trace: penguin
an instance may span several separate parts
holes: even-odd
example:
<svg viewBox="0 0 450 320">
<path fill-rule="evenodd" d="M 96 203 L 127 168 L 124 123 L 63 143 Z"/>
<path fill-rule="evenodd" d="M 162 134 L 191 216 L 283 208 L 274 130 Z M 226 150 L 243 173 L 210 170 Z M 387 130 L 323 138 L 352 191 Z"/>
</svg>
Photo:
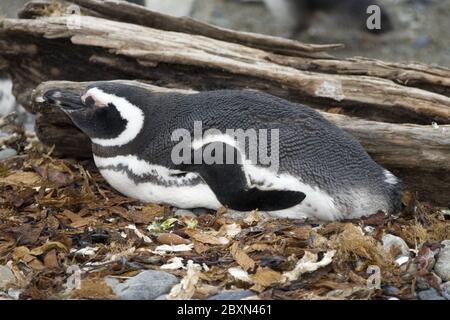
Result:
<svg viewBox="0 0 450 320">
<path fill-rule="evenodd" d="M 91 139 L 94 161 L 101 174 L 112 187 L 124 195 L 146 202 L 165 204 L 186 209 L 200 207 L 214 209 L 224 207 L 245 213 L 257 209 L 277 218 L 306 219 L 320 221 L 331 221 L 360 218 L 382 211 L 388 214 L 396 214 L 401 206 L 401 180 L 376 163 L 355 138 L 328 121 L 315 110 L 305 105 L 291 102 L 264 92 L 249 90 L 219 90 L 185 94 L 169 92 L 155 93 L 134 85 L 113 82 L 93 82 L 82 92 L 51 88 L 43 94 L 42 100 L 63 110 L 77 127 Z"/>
</svg>

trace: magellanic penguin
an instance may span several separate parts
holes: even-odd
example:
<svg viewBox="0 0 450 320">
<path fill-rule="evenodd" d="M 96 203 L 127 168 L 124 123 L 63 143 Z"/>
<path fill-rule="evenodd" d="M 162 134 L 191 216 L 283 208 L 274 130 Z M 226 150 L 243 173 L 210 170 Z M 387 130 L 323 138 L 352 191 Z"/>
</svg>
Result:
<svg viewBox="0 0 450 320">
<path fill-rule="evenodd" d="M 201 207 L 215 209 L 223 206 L 242 212 L 258 209 L 276 217 L 328 221 L 357 218 L 383 211 L 390 214 L 398 212 L 401 206 L 401 182 L 392 173 L 375 163 L 355 139 L 328 121 L 312 108 L 257 91 L 245 90 L 227 90 L 203 92 L 191 94 L 173 93 L 152 93 L 140 87 L 112 82 L 95 82 L 82 93 L 53 89 L 46 92 L 43 97 L 47 103 L 59 106 L 92 141 L 94 160 L 102 175 L 111 186 L 125 195 L 146 202 L 167 204 L 182 208 Z M 259 153 L 272 156 L 273 164 L 260 157 L 250 158 L 255 143 Z M 239 140 L 230 132 L 247 134 L 247 138 Z M 188 149 L 179 147 L 181 142 L 189 142 Z M 258 140 L 252 140 L 251 133 L 256 133 Z M 201 123 L 200 136 L 197 127 Z"/>
</svg>

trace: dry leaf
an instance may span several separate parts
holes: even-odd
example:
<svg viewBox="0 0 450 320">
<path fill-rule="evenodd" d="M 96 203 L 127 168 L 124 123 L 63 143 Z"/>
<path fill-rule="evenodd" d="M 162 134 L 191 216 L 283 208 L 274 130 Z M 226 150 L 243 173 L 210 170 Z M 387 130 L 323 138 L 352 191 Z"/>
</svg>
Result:
<svg viewBox="0 0 450 320">
<path fill-rule="evenodd" d="M 194 241 L 194 249 L 197 254 L 201 254 L 209 250 L 209 246 L 206 245 L 200 242 L 196 241 Z"/>
<path fill-rule="evenodd" d="M 157 204 L 147 204 L 147 205 L 143 207 L 142 212 L 138 219 L 140 219 L 141 223 L 143 223 L 147 224 L 154 220 L 156 217 L 160 217 L 164 216 L 165 212 L 165 208 L 164 207 Z"/>
<path fill-rule="evenodd" d="M 251 245 L 250 245 L 247 251 L 249 252 L 258 251 L 273 250 L 274 248 L 273 246 L 263 243 L 255 243 Z"/>
<path fill-rule="evenodd" d="M 45 225 L 42 223 L 34 225 L 30 224 L 24 224 L 18 227 L 11 229 L 11 231 L 14 235 L 19 245 L 28 244 L 33 244 L 37 242 Z"/>
<path fill-rule="evenodd" d="M 197 286 L 194 294 L 192 298 L 201 300 L 205 300 L 209 297 L 218 293 L 219 289 L 217 286 L 214 286 L 206 284 L 202 284 Z"/>
<path fill-rule="evenodd" d="M 111 288 L 111 287 L 106 284 L 103 279 L 85 279 L 81 281 L 81 287 L 73 291 L 71 297 L 75 299 L 115 299 L 116 297 Z"/>
<path fill-rule="evenodd" d="M 50 241 L 48 242 L 47 242 L 41 246 L 33 249 L 30 252 L 30 254 L 37 256 L 41 255 L 52 249 L 59 249 L 65 251 L 67 251 L 68 250 L 66 246 L 63 244 L 59 242 L 55 241 Z"/>
<path fill-rule="evenodd" d="M 284 278 L 283 278 L 282 274 L 273 270 L 269 268 L 263 268 L 259 267 L 254 275 L 251 276 L 251 278 L 254 283 L 259 285 L 263 287 L 267 287 L 277 283 L 281 283 Z"/>
<path fill-rule="evenodd" d="M 64 210 L 61 214 L 68 218 L 71 222 L 70 226 L 73 228 L 80 228 L 85 226 L 89 224 L 90 220 L 82 217 L 79 215 L 72 212 L 68 210 Z"/>
<path fill-rule="evenodd" d="M 255 265 L 255 263 L 243 250 L 239 248 L 239 244 L 240 243 L 236 242 L 230 247 L 230 252 L 233 257 L 238 264 L 246 271 L 254 269 Z"/>
<path fill-rule="evenodd" d="M 262 217 L 260 213 L 256 210 L 254 210 L 249 213 L 243 220 L 246 224 L 250 226 L 251 225 L 255 224 L 261 221 Z"/>
<path fill-rule="evenodd" d="M 36 256 L 30 253 L 32 252 L 27 248 L 23 246 L 16 248 L 15 249 L 13 253 L 13 257 L 14 261 L 18 262 L 20 261 L 24 263 L 34 270 L 38 270 L 39 271 L 45 269 L 45 267 L 40 260 L 38 260 Z"/>
<path fill-rule="evenodd" d="M 204 232 L 196 230 L 185 230 L 186 234 L 187 234 L 192 238 L 198 241 L 206 244 L 217 245 L 225 245 L 229 243 L 228 239 L 224 237 L 218 236 L 216 231 L 206 231 Z"/>
<path fill-rule="evenodd" d="M 157 237 L 157 241 L 162 244 L 176 245 L 181 244 L 188 244 L 191 242 L 187 239 L 185 239 L 178 235 L 173 233 L 162 233 Z"/>
<path fill-rule="evenodd" d="M 0 184 L 12 185 L 21 186 L 32 187 L 36 187 L 40 186 L 41 180 L 41 179 L 40 175 L 34 172 L 14 172 L 14 173 L 8 176 L 0 178 Z"/>
<path fill-rule="evenodd" d="M 112 206 L 114 207 L 110 207 L 109 210 L 110 212 L 119 216 L 131 222 L 133 222 L 133 220 L 132 216 L 128 211 L 128 210 L 122 207 L 118 206 Z"/>
<path fill-rule="evenodd" d="M 302 227 L 297 227 L 290 230 L 286 232 L 286 234 L 296 239 L 301 240 L 306 240 L 310 238 L 311 233 L 312 229 L 311 226 L 300 226 Z"/>
<path fill-rule="evenodd" d="M 59 267 L 58 259 L 57 258 L 57 251 L 54 249 L 53 249 L 46 254 L 44 258 L 44 264 L 46 268 L 55 268 Z"/>
</svg>

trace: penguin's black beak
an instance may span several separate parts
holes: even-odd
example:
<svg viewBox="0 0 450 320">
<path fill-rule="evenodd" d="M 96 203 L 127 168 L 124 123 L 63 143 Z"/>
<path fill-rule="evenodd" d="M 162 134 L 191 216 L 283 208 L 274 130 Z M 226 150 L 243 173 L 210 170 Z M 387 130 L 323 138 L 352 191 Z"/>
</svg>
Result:
<svg viewBox="0 0 450 320">
<path fill-rule="evenodd" d="M 52 89 L 45 92 L 43 96 L 44 101 L 50 104 L 56 105 L 63 109 L 63 110 L 68 112 L 81 110 L 87 108 L 87 107 L 83 102 L 79 93 L 71 91 L 58 89 Z"/>
</svg>

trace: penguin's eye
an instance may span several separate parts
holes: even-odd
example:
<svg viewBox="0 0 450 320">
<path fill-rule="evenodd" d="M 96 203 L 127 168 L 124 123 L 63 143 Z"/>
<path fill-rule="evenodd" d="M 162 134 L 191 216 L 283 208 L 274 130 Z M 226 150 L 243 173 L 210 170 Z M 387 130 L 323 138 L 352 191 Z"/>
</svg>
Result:
<svg viewBox="0 0 450 320">
<path fill-rule="evenodd" d="M 94 108 L 100 108 L 108 106 L 108 103 L 99 99 L 97 99 L 94 95 L 90 94 L 87 94 L 81 97 L 81 98 L 84 104 L 89 107 Z"/>
<path fill-rule="evenodd" d="M 95 100 L 90 96 L 86 98 L 84 103 L 85 103 L 86 106 L 93 108 L 95 107 Z"/>
</svg>

